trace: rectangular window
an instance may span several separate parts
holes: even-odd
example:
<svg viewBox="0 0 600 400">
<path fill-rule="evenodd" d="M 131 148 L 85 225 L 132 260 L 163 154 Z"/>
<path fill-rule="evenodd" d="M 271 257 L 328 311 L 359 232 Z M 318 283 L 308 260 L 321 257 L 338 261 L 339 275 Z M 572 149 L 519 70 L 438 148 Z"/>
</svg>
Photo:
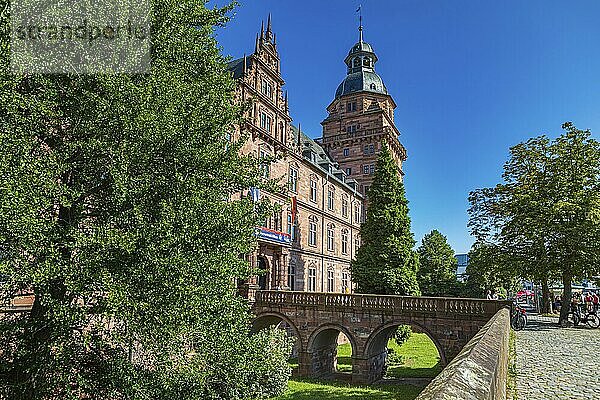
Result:
<svg viewBox="0 0 600 400">
<path fill-rule="evenodd" d="M 369 167 L 369 174 L 372 175 L 374 174 L 375 170 L 375 166 L 374 164 L 370 164 Z"/>
<path fill-rule="evenodd" d="M 310 187 L 310 199 L 311 201 L 316 203 L 317 199 L 317 184 L 316 180 L 312 180 L 311 178 Z"/>
<path fill-rule="evenodd" d="M 327 234 L 327 247 L 328 251 L 334 251 L 334 244 L 335 246 L 334 237 L 334 231 L 333 227 L 328 227 Z"/>
<path fill-rule="evenodd" d="M 349 112 L 355 112 L 357 109 L 357 103 L 358 102 L 355 101 L 347 103 L 346 111 Z"/>
<path fill-rule="evenodd" d="M 356 132 L 358 127 L 356 126 L 358 125 L 350 125 L 346 127 L 347 134 L 348 133 L 354 133 Z"/>
<path fill-rule="evenodd" d="M 272 87 L 270 83 L 265 80 L 262 80 L 261 85 L 261 93 L 265 95 L 270 98 L 272 97 Z"/>
<path fill-rule="evenodd" d="M 265 128 L 267 132 L 271 133 L 271 130 L 272 120 L 270 116 L 267 116 L 266 119 L 266 126 Z"/>
<path fill-rule="evenodd" d="M 345 197 L 343 197 L 342 200 L 342 216 L 345 218 L 349 217 L 348 216 L 348 199 Z"/>
<path fill-rule="evenodd" d="M 352 169 L 350 168 L 346 168 L 346 169 L 345 171 L 347 176 L 350 176 L 352 172 Z"/>
<path fill-rule="evenodd" d="M 334 210 L 334 193 L 332 190 L 328 190 L 328 209 L 330 210 Z"/>
<path fill-rule="evenodd" d="M 369 173 L 369 165 L 364 165 L 363 168 L 363 173 L 364 175 L 368 175 Z"/>
<path fill-rule="evenodd" d="M 267 117 L 266 113 L 262 112 L 260 114 L 260 126 L 262 129 L 266 129 L 267 121 Z"/>
<path fill-rule="evenodd" d="M 355 214 L 355 223 L 359 223 L 360 221 L 360 207 L 357 205 L 356 204 L 354 208 Z"/>
<path fill-rule="evenodd" d="M 295 289 L 295 279 L 296 269 L 294 264 L 290 263 L 288 267 L 288 284 L 289 290 L 294 291 Z"/>
<path fill-rule="evenodd" d="M 308 244 L 312 246 L 316 246 L 317 230 L 317 226 L 316 222 L 311 221 L 309 224 L 309 231 Z"/>
<path fill-rule="evenodd" d="M 342 293 L 349 293 L 349 273 L 347 272 L 342 272 L 341 285 L 342 283 Z"/>
<path fill-rule="evenodd" d="M 346 147 L 343 151 L 343 153 L 344 157 L 348 157 L 350 153 L 350 150 L 347 148 Z"/>
<path fill-rule="evenodd" d="M 374 148 L 374 144 L 369 144 L 368 147 L 368 153 L 370 154 L 374 154 L 375 152 Z"/>
<path fill-rule="evenodd" d="M 308 271 L 308 291 L 312 292 L 316 291 L 316 268 L 312 267 L 310 267 Z"/>
<path fill-rule="evenodd" d="M 292 241 L 295 241 L 295 228 L 294 224 L 292 220 L 292 214 L 290 213 L 288 213 L 287 220 L 287 232 L 290 236 Z"/>
<path fill-rule="evenodd" d="M 334 271 L 332 270 L 328 270 L 327 275 L 327 291 L 329 292 L 333 292 L 334 290 L 334 285 L 335 281 L 334 276 Z"/>
<path fill-rule="evenodd" d="M 281 211 L 277 211 L 274 213 L 273 220 L 273 229 L 279 232 L 283 231 L 282 230 L 282 213 Z"/>
<path fill-rule="evenodd" d="M 298 183 L 298 169 L 294 168 L 295 167 L 290 167 L 289 174 L 289 190 L 295 193 L 297 193 Z"/>
<path fill-rule="evenodd" d="M 341 247 L 342 254 L 348 254 L 348 233 L 346 232 L 342 232 L 342 236 Z"/>
</svg>

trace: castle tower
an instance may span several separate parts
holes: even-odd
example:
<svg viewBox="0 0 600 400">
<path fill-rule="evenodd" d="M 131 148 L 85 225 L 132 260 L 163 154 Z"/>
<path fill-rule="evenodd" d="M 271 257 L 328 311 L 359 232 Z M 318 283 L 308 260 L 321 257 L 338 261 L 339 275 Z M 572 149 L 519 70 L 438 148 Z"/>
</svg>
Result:
<svg viewBox="0 0 600 400">
<path fill-rule="evenodd" d="M 359 40 L 350 50 L 344 61 L 347 67 L 347 76 L 337 88 L 333 102 L 327 107 L 328 117 L 322 122 L 323 130 L 322 144 L 332 158 L 339 163 L 339 168 L 359 183 L 360 192 L 365 194 L 373 181 L 376 161 L 383 142 L 387 144 L 398 165 L 399 173 L 403 175 L 402 164 L 407 158 L 406 151 L 398 138 L 400 134 L 394 123 L 394 110 L 396 106 L 380 76 L 376 73 L 375 68 L 378 58 L 371 45 L 363 41 L 362 23 L 359 29 Z"/>
</svg>

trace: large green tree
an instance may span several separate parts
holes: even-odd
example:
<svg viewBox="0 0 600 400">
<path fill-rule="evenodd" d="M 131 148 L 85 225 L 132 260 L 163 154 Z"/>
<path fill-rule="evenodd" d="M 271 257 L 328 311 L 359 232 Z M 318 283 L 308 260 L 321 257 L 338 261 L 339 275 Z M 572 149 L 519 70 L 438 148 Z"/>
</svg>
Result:
<svg viewBox="0 0 600 400">
<path fill-rule="evenodd" d="M 454 253 L 445 236 L 438 231 L 434 230 L 424 236 L 420 246 L 417 250 L 419 257 L 418 283 L 422 294 L 428 296 L 454 296 L 458 294 L 459 287 L 456 275 L 457 263 Z"/>
<path fill-rule="evenodd" d="M 498 247 L 489 243 L 475 242 L 472 247 L 469 253 L 469 259 L 465 274 L 466 278 L 463 289 L 463 295 L 466 297 L 485 298 L 488 291 L 501 295 L 514 293 L 518 288 L 519 278 L 519 270 L 510 264 Z"/>
<path fill-rule="evenodd" d="M 201 0 L 157 0 L 153 2 L 151 68 L 148 74 L 56 75 L 9 74 L 7 0 L 0 1 L 0 246 L 2 250 L 0 273 L 6 281 L 0 288 L 0 298 L 6 305 L 16 293 L 33 292 L 36 296 L 30 314 L 4 314 L 0 319 L 0 399 L 230 399 L 272 396 L 284 390 L 290 372 L 286 362 L 288 348 L 283 334 L 272 331 L 249 337 L 250 312 L 246 301 L 236 294 L 235 281 L 255 272 L 241 256 L 255 247 L 253 228 L 262 216 L 249 199 L 229 200 L 232 194 L 253 186 L 262 187 L 257 159 L 239 156 L 240 143 L 227 144 L 225 136 L 240 119 L 242 109 L 234 105 L 234 83 L 213 37 L 213 26 L 224 24 L 226 9 L 207 9 Z"/>
<path fill-rule="evenodd" d="M 415 243 L 411 229 L 408 204 L 398 168 L 388 148 L 384 145 L 377 161 L 374 180 L 368 193 L 368 206 L 366 220 L 361 226 L 361 236 L 362 244 L 352 265 L 352 272 L 353 280 L 357 285 L 357 292 L 364 293 L 411 295 L 420 294 L 416 276 L 419 265 L 418 255 L 413 249 Z"/>
<path fill-rule="evenodd" d="M 477 190 L 470 194 L 471 209 L 469 225 L 473 234 L 482 242 L 496 246 L 502 254 L 508 270 L 517 267 L 521 277 L 543 283 L 547 305 L 548 282 L 557 279 L 561 279 L 564 287 L 561 322 L 566 320 L 572 288 L 572 281 L 591 277 L 597 274 L 600 267 L 600 143 L 592 138 L 590 132 L 577 129 L 572 123 L 564 123 L 563 128 L 566 132 L 554 140 L 541 136 L 510 148 L 511 157 L 504 167 L 504 182 L 493 187 Z"/>
</svg>

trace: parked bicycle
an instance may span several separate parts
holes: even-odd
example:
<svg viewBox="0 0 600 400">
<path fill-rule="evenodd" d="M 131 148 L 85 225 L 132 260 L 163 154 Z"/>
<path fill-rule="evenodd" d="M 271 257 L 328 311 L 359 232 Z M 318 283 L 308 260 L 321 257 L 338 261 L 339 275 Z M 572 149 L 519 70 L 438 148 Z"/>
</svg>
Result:
<svg viewBox="0 0 600 400">
<path fill-rule="evenodd" d="M 515 330 L 522 330 L 526 326 L 527 322 L 526 310 L 519 306 L 515 301 L 511 310 L 511 327 Z"/>
<path fill-rule="evenodd" d="M 581 323 L 586 325 L 591 328 L 596 329 L 600 326 L 600 319 L 597 315 L 595 311 L 584 310 L 583 313 L 580 307 L 574 307 L 569 313 L 569 320 L 574 324 L 572 325 L 577 326 Z"/>
</svg>

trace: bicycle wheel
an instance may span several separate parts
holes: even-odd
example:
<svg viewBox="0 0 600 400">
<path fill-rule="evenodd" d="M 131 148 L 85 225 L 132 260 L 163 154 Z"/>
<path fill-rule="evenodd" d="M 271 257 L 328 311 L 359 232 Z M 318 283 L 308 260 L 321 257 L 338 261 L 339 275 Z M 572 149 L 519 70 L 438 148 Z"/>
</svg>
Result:
<svg viewBox="0 0 600 400">
<path fill-rule="evenodd" d="M 589 314 L 587 317 L 587 318 L 586 322 L 589 327 L 595 329 L 599 327 L 600 327 L 600 320 L 597 315 L 593 314 Z"/>
<path fill-rule="evenodd" d="M 520 316 L 516 317 L 515 324 L 515 330 L 522 330 L 524 327 L 526 322 L 524 317 L 522 316 L 524 315 L 518 315 Z"/>
<path fill-rule="evenodd" d="M 573 324 L 571 325 L 576 326 L 579 324 L 580 320 L 579 316 L 575 313 L 571 312 L 568 315 L 568 324 Z"/>
</svg>

